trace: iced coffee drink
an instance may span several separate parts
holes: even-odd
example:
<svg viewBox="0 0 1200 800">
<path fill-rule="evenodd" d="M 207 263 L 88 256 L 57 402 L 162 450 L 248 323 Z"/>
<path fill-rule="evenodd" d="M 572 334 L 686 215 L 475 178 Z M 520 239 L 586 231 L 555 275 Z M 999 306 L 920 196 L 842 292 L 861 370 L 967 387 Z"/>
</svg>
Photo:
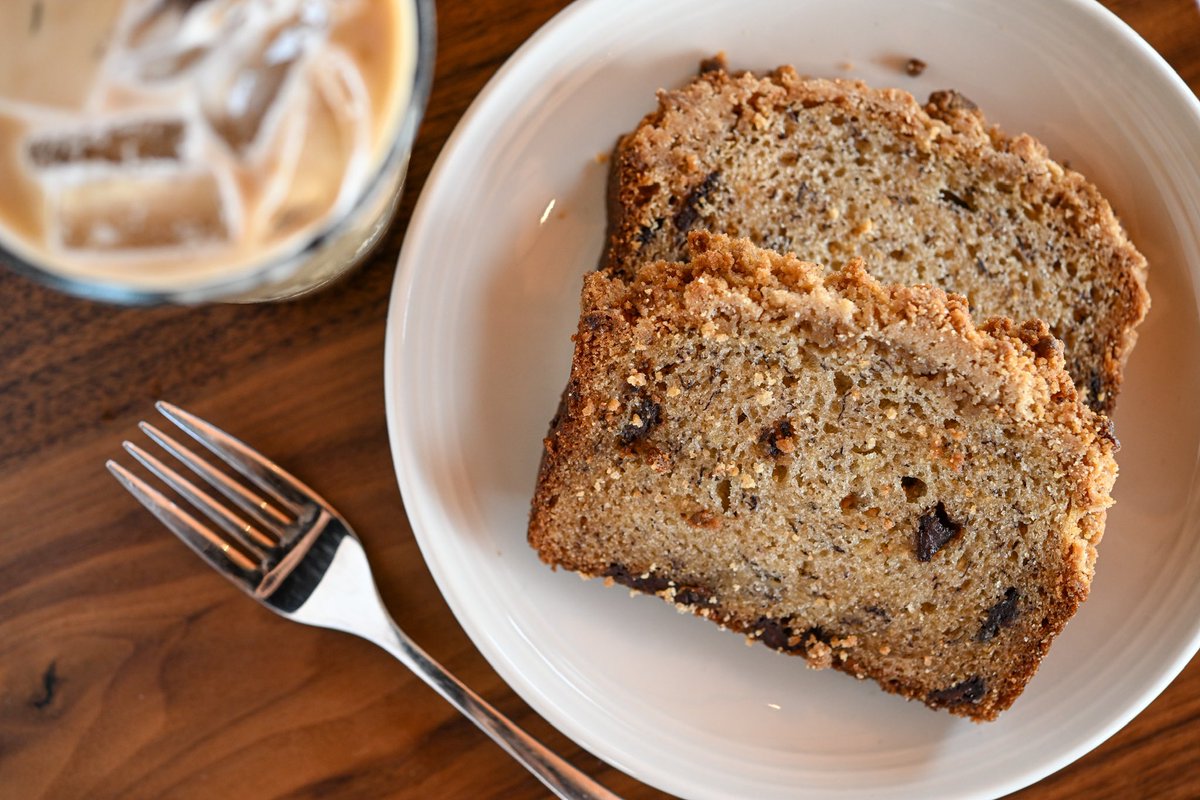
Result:
<svg viewBox="0 0 1200 800">
<path fill-rule="evenodd" d="M 430 4 L 416 0 L 20 0 L 6 0 L 0 34 L 0 260 L 77 293 L 121 301 L 236 299 L 270 299 L 303 293 L 332 279 L 356 260 L 383 228 L 395 202 L 428 83 Z"/>
</svg>

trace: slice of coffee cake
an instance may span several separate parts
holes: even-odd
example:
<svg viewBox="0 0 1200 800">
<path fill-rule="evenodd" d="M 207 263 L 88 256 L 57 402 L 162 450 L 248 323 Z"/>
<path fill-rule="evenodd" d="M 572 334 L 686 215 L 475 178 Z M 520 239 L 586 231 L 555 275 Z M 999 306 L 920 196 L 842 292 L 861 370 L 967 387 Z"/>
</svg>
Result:
<svg viewBox="0 0 1200 800">
<path fill-rule="evenodd" d="M 683 259 L 688 230 L 701 229 L 749 238 L 757 244 L 835 268 L 861 256 L 877 278 L 888 283 L 931 284 L 966 296 L 976 318 L 1042 319 L 1065 345 L 1066 365 L 1086 401 L 1095 409 L 1111 413 L 1137 326 L 1148 309 L 1145 260 L 1128 240 L 1106 200 L 1088 180 L 1051 160 L 1045 148 L 1028 135 L 1009 137 L 988 124 L 973 103 L 955 92 L 936 92 L 923 108 L 905 91 L 873 89 L 855 81 L 805 80 L 786 66 L 766 75 L 709 70 L 680 90 L 659 94 L 659 108 L 619 141 L 612 162 L 609 195 L 609 245 L 603 266 L 628 277 L 641 262 Z"/>
<path fill-rule="evenodd" d="M 571 378 L 547 439 L 531 516 L 529 540 L 545 562 L 656 595 L 782 651 L 803 655 L 810 664 L 877 680 L 885 689 L 976 720 L 992 719 L 1018 697 L 1057 634 L 1087 596 L 1116 468 L 1108 422 L 1082 404 L 1064 367 L 1060 346 L 1042 323 L 973 325 L 963 299 L 931 287 L 881 286 L 856 261 L 826 278 L 823 268 L 723 237 L 692 233 L 689 263 L 651 262 L 625 278 L 600 272 L 586 276 Z"/>
</svg>

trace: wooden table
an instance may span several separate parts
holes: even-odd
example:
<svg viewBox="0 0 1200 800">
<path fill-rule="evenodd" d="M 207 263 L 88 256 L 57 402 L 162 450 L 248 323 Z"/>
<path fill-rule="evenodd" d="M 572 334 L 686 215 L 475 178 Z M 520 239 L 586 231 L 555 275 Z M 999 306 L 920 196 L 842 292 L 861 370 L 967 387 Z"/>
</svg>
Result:
<svg viewBox="0 0 1200 800">
<path fill-rule="evenodd" d="M 448 668 L 540 739 L 620 794 L 632 798 L 664 797 L 583 751 L 550 727 L 505 686 L 471 644 L 440 597 L 413 540 L 392 470 L 385 421 L 382 376 L 385 318 L 396 255 L 414 204 L 438 152 L 472 99 L 509 55 L 563 5 L 565 0 L 460 0 L 440 4 L 438 59 L 433 96 L 416 146 L 404 202 L 385 244 L 351 279 L 314 298 L 282 305 L 125 310 L 63 297 L 0 269 L 0 615 L 0 798 L 529 798 L 546 796 L 541 786 L 423 684 L 373 646 L 343 635 L 290 624 L 257 607 L 205 567 L 117 488 L 102 466 L 158 398 L 171 399 L 235 431 L 313 483 L 356 524 L 375 567 L 382 593 L 400 624 Z M 1200 660 L 1196 660 L 1129 726 L 1077 763 L 1019 794 L 1026 798 L 1200 797 Z M 1193 0 L 1109 0 L 1109 5 L 1155 46 L 1194 89 L 1200 91 L 1200 12 Z"/>
</svg>

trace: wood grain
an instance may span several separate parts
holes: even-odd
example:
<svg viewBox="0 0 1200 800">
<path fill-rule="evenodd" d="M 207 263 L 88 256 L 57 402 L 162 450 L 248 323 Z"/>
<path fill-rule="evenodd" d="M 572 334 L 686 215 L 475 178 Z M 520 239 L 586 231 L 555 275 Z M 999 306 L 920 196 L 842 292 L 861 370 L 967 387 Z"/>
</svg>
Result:
<svg viewBox="0 0 1200 800">
<path fill-rule="evenodd" d="M 121 310 L 59 295 L 0 270 L 0 510 L 0 798 L 532 798 L 546 796 L 540 785 L 410 674 L 366 642 L 285 622 L 254 606 L 207 570 L 116 488 L 100 467 L 160 396 L 230 427 L 315 484 L 356 523 L 376 570 L 382 593 L 401 625 L 451 670 L 537 737 L 630 799 L 666 797 L 586 754 L 536 715 L 504 685 L 470 643 L 441 599 L 411 536 L 391 468 L 386 433 L 381 369 L 387 301 L 396 257 L 413 204 L 440 149 L 473 98 L 507 57 L 562 6 L 563 0 L 457 0 L 439 5 L 439 48 L 433 95 L 418 139 L 402 206 L 385 242 L 354 276 L 315 298 L 279 305 Z M 1017 795 L 1022 798 L 1200 797 L 1200 662 L 1194 661 L 1147 710 L 1093 753 Z M 1191 0 L 1110 0 L 1109 5 L 1163 54 L 1194 90 L 1200 89 L 1200 12 Z"/>
</svg>

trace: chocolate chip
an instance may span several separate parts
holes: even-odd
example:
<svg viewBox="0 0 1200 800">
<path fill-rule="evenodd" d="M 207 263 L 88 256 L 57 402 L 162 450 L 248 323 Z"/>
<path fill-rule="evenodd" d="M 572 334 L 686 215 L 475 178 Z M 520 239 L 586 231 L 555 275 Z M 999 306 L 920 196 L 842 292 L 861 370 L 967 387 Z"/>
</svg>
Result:
<svg viewBox="0 0 1200 800">
<path fill-rule="evenodd" d="M 795 432 L 790 420 L 783 419 L 763 431 L 759 438 L 759 443 L 763 445 L 766 453 L 769 457 L 777 458 L 787 453 L 793 452 L 794 448 L 793 436 Z"/>
<path fill-rule="evenodd" d="M 1004 597 L 989 609 L 986 617 L 976 637 L 977 641 L 986 642 L 994 638 L 999 632 L 1002 627 L 1006 627 L 1016 620 L 1020 613 L 1019 606 L 1020 592 L 1014 587 L 1009 587 L 1005 592 Z"/>
<path fill-rule="evenodd" d="M 952 204 L 971 212 L 975 211 L 973 204 L 959 195 L 947 189 L 941 189 L 939 195 L 941 200 Z"/>
<path fill-rule="evenodd" d="M 708 605 L 712 596 L 708 590 L 701 587 L 691 586 L 686 586 L 678 588 L 673 598 L 675 603 L 687 606 L 704 606 Z"/>
<path fill-rule="evenodd" d="M 919 518 L 916 542 L 916 549 L 918 560 L 922 562 L 927 562 L 947 543 L 962 530 L 962 525 L 950 519 L 943 504 L 940 500 L 935 506 L 929 509 Z"/>
<path fill-rule="evenodd" d="M 1088 380 L 1088 387 L 1089 391 L 1088 404 L 1093 410 L 1103 411 L 1104 407 L 1104 392 L 1103 377 L 1099 371 L 1094 370 L 1090 374 Z"/>
<path fill-rule="evenodd" d="M 606 331 L 611 329 L 612 321 L 608 314 L 601 312 L 590 312 L 584 318 L 584 325 L 590 331 Z"/>
<path fill-rule="evenodd" d="M 790 650 L 797 648 L 788 644 L 792 634 L 791 629 L 778 619 L 760 617 L 754 627 L 759 633 L 759 639 L 769 647 L 779 650 Z"/>
<path fill-rule="evenodd" d="M 791 618 L 772 618 L 763 616 L 759 618 L 752 627 L 752 631 L 758 635 L 759 640 L 771 648 L 785 652 L 802 651 L 807 650 L 807 641 L 810 637 L 817 641 L 828 644 L 831 638 L 819 627 L 813 627 L 804 632 L 800 632 L 790 626 Z"/>
<path fill-rule="evenodd" d="M 641 225 L 638 232 L 635 236 L 636 241 L 643 246 L 649 244 L 653 239 L 656 234 L 661 228 L 664 219 L 660 217 L 655 219 L 653 226 L 647 225 Z"/>
<path fill-rule="evenodd" d="M 615 581 L 632 589 L 648 593 L 656 593 L 667 589 L 671 582 L 669 578 L 652 573 L 632 574 L 626 566 L 613 562 L 604 573 L 604 577 L 610 577 Z"/>
<path fill-rule="evenodd" d="M 647 437 L 652 429 L 661 421 L 661 406 L 643 394 L 639 394 L 632 408 L 631 421 L 623 426 L 618 434 L 618 438 L 621 444 L 627 447 Z"/>
<path fill-rule="evenodd" d="M 613 562 L 602 574 L 631 589 L 650 594 L 658 594 L 672 587 L 676 587 L 671 599 L 677 604 L 689 606 L 705 606 L 711 603 L 712 592 L 704 587 L 692 585 L 681 585 L 670 577 L 654 572 L 646 572 L 638 574 L 632 574 L 626 566 Z"/>
<path fill-rule="evenodd" d="M 706 176 L 702 182 L 692 189 L 684 199 L 681 207 L 674 217 L 674 222 L 676 230 L 681 233 L 686 233 L 699 217 L 698 205 L 709 196 L 718 183 L 720 175 L 720 171 L 713 171 Z"/>
<path fill-rule="evenodd" d="M 914 77 L 921 75 L 928 65 L 922 60 L 915 58 L 910 58 L 905 64 L 904 68 L 907 75 Z"/>
<path fill-rule="evenodd" d="M 973 676 L 945 689 L 930 691 L 926 698 L 926 703 L 935 707 L 947 707 L 960 705 L 968 703 L 973 704 L 978 703 L 987 693 L 986 683 L 980 676 Z"/>
<path fill-rule="evenodd" d="M 880 619 L 886 623 L 891 621 L 890 615 L 887 610 L 877 605 L 868 605 L 864 607 L 864 611 Z"/>
</svg>

